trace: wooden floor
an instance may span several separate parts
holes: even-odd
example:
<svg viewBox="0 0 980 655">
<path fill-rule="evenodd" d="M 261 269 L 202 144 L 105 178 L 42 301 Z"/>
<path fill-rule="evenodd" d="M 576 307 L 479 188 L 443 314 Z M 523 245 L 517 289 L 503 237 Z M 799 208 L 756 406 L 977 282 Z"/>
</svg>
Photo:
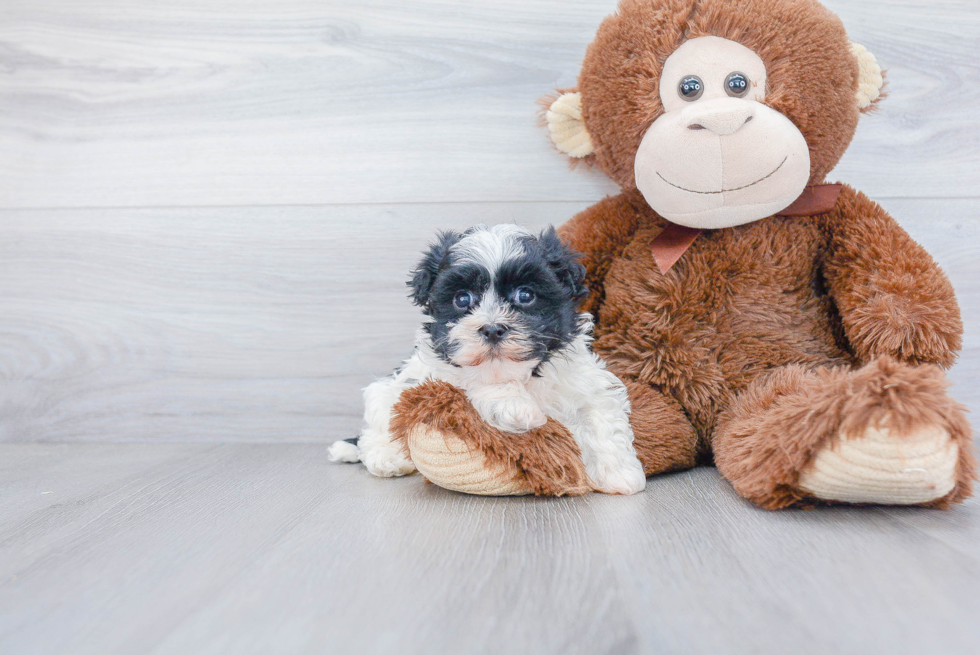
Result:
<svg viewBox="0 0 980 655">
<path fill-rule="evenodd" d="M 980 504 L 974 500 L 952 512 L 870 508 L 768 513 L 750 508 L 712 468 L 654 478 L 645 493 L 627 498 L 594 495 L 571 499 L 489 499 L 445 492 L 417 478 L 377 481 L 359 467 L 330 464 L 317 444 L 20 444 L 3 446 L 0 466 L 5 510 L 0 518 L 0 653 L 393 653 L 970 653 L 978 645 Z"/>
<path fill-rule="evenodd" d="M 980 653 L 980 501 L 947 512 L 910 509 L 852 508 L 767 513 L 749 506 L 710 467 L 656 478 L 635 498 L 485 499 L 444 492 L 418 479 L 375 480 L 359 467 L 327 464 L 324 445 L 357 432 L 361 410 L 358 390 L 406 356 L 419 316 L 406 299 L 402 280 L 436 229 L 513 220 L 534 228 L 560 223 L 615 188 L 596 171 L 569 170 L 536 123 L 536 98 L 573 82 L 586 45 L 614 0 L 511 0 L 213 0 L 192 4 L 144 0 L 5 0 L 0 7 L 0 653 L 850 653 Z M 975 0 L 827 0 L 850 30 L 889 70 L 889 98 L 862 122 L 851 148 L 831 177 L 849 182 L 882 203 L 937 258 L 956 286 L 966 325 L 965 350 L 950 374 L 953 395 L 980 415 L 980 13 Z"/>
</svg>

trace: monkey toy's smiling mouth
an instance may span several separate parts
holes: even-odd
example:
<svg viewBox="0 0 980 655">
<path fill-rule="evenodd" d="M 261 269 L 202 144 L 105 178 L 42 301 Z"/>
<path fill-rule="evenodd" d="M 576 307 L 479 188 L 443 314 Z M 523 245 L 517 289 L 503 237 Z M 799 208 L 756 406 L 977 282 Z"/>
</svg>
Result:
<svg viewBox="0 0 980 655">
<path fill-rule="evenodd" d="M 783 159 L 778 166 L 769 173 L 758 179 L 753 182 L 744 185 L 731 188 L 725 188 L 714 191 L 703 191 L 685 188 L 666 179 L 661 173 L 657 172 L 657 174 L 666 184 L 686 192 L 705 195 L 718 194 L 737 191 L 751 187 L 773 176 L 776 172 L 780 170 L 789 158 L 788 154 Z"/>
</svg>

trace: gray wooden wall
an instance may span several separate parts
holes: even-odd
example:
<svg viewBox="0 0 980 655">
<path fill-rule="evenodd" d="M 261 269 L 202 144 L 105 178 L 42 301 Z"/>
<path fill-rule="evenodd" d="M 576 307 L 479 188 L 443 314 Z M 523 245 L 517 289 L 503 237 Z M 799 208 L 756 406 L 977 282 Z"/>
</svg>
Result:
<svg viewBox="0 0 980 655">
<path fill-rule="evenodd" d="M 360 422 L 359 388 L 387 371 L 409 350 L 418 315 L 405 298 L 404 278 L 416 255 L 437 228 L 513 220 L 534 227 L 561 222 L 615 188 L 599 172 L 569 169 L 537 124 L 535 99 L 557 87 L 573 84 L 584 49 L 613 0 L 481 0 L 477 2 L 374 0 L 239 0 L 159 2 L 148 0 L 4 0 L 0 5 L 0 441 L 329 441 L 354 434 Z M 889 96 L 876 114 L 864 117 L 852 147 L 831 177 L 849 182 L 879 201 L 934 254 L 956 283 L 967 326 L 966 348 L 952 375 L 956 397 L 980 410 L 980 4 L 975 0 L 826 0 L 844 19 L 852 38 L 870 48 L 889 71 Z"/>
</svg>

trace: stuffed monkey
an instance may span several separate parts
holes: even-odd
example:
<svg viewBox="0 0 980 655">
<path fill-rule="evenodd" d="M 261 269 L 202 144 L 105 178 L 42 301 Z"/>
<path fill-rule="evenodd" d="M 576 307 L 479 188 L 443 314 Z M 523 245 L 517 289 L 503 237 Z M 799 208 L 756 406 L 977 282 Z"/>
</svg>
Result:
<svg viewBox="0 0 980 655">
<path fill-rule="evenodd" d="M 565 90 L 548 104 L 547 125 L 558 149 L 605 172 L 623 189 L 573 217 L 558 232 L 584 258 L 590 295 L 583 306 L 596 317 L 594 350 L 629 388 L 636 449 L 648 476 L 712 461 L 741 496 L 768 509 L 823 503 L 878 503 L 948 507 L 970 495 L 976 472 L 971 431 L 962 407 L 947 395 L 945 374 L 961 346 L 962 324 L 951 284 L 935 262 L 882 208 L 854 188 L 824 181 L 851 141 L 860 116 L 881 100 L 882 73 L 869 51 L 849 41 L 840 20 L 815 0 L 622 0 L 617 13 L 604 20 L 587 51 L 576 89 Z M 402 435 L 425 435 L 425 419 L 414 413 L 415 423 L 402 419 Z M 505 462 L 507 480 L 522 479 L 519 456 Z M 484 455 L 509 437 L 497 432 L 480 443 Z"/>
</svg>

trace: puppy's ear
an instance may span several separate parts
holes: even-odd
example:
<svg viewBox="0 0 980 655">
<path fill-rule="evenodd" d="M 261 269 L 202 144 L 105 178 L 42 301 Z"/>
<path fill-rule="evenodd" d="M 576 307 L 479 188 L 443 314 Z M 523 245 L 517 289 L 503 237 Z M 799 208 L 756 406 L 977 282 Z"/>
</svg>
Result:
<svg viewBox="0 0 980 655">
<path fill-rule="evenodd" d="M 586 297 L 589 293 L 587 288 L 584 284 L 586 269 L 578 260 L 580 255 L 564 243 L 557 234 L 553 226 L 543 231 L 538 238 L 538 245 L 545 260 L 561 282 L 569 291 L 572 298 L 578 300 Z"/>
<path fill-rule="evenodd" d="M 424 308 L 427 304 L 432 287 L 441 268 L 446 263 L 450 248 L 461 239 L 462 235 L 452 230 L 440 232 L 437 236 L 436 242 L 431 245 L 411 273 L 411 278 L 407 283 L 411 290 L 410 297 L 416 305 Z"/>
</svg>

